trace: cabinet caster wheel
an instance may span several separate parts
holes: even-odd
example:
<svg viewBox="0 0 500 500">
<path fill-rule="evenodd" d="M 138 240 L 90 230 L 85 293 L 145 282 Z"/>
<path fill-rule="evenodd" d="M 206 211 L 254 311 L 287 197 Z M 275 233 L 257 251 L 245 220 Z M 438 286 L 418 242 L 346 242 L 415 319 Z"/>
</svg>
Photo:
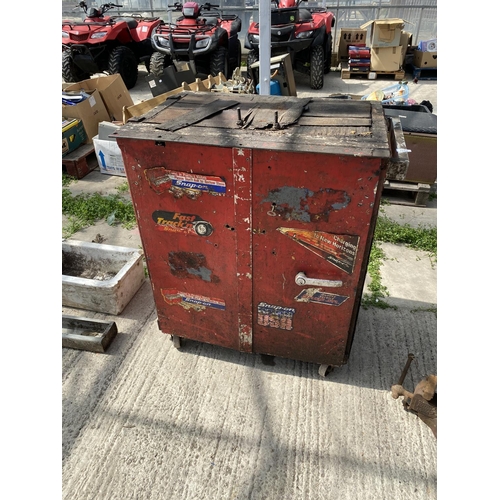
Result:
<svg viewBox="0 0 500 500">
<path fill-rule="evenodd" d="M 326 375 L 333 371 L 333 366 L 328 364 L 324 364 L 320 365 L 318 372 L 320 376 L 325 377 L 326 377 Z"/>
<path fill-rule="evenodd" d="M 180 349 L 181 347 L 181 339 L 180 337 L 175 335 L 171 335 L 171 338 L 173 345 L 176 349 Z"/>
</svg>

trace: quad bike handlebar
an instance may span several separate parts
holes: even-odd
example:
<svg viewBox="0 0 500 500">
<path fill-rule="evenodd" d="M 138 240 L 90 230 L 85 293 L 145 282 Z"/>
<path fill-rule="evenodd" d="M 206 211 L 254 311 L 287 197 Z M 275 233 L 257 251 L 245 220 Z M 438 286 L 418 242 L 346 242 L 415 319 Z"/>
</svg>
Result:
<svg viewBox="0 0 500 500">
<path fill-rule="evenodd" d="M 120 8 L 124 6 L 112 3 L 105 3 L 100 6 L 98 10 L 101 15 L 110 10 L 113 8 Z M 78 5 L 76 7 L 81 9 L 87 14 L 88 7 L 85 1 L 80 1 Z"/>
<path fill-rule="evenodd" d="M 221 7 L 219 6 L 221 5 L 217 5 L 207 2 L 204 4 L 200 4 L 200 10 L 209 10 L 213 9 Z M 178 2 L 177 2 L 173 4 L 174 5 L 166 10 L 170 11 L 182 11 L 183 5 L 182 3 Z"/>
</svg>

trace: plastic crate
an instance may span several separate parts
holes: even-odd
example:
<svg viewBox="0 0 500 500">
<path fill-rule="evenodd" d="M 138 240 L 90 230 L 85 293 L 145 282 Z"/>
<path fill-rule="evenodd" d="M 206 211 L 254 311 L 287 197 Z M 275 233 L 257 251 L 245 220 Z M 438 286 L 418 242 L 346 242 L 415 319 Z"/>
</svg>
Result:
<svg viewBox="0 0 500 500">
<path fill-rule="evenodd" d="M 403 83 L 398 83 L 400 84 L 393 85 L 384 89 L 378 90 L 366 95 L 362 96 L 361 100 L 375 100 L 380 101 L 384 104 L 404 104 L 407 100 L 409 96 L 409 88 L 407 84 Z"/>
</svg>

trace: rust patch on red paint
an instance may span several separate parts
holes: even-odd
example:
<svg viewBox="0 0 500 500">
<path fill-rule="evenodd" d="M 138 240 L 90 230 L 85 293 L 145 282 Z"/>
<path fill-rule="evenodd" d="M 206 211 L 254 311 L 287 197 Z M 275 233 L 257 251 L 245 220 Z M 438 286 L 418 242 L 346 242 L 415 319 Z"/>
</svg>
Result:
<svg viewBox="0 0 500 500">
<path fill-rule="evenodd" d="M 240 351 L 251 352 L 252 344 L 252 327 L 248 325 L 240 324 L 239 327 L 239 331 Z"/>
<path fill-rule="evenodd" d="M 306 188 L 284 187 L 276 189 L 270 191 L 267 197 L 263 202 L 271 202 L 272 206 L 272 212 L 286 220 L 297 220 L 303 222 L 313 222 L 328 221 L 330 212 L 340 210 L 347 207 L 351 200 L 345 191 L 326 188 L 314 192 Z"/>
<path fill-rule="evenodd" d="M 220 278 L 213 274 L 212 270 L 208 268 L 205 255 L 199 253 L 185 252 L 170 252 L 169 255 L 168 262 L 173 275 L 180 278 L 199 279 L 209 282 L 218 283 L 220 282 Z"/>
</svg>

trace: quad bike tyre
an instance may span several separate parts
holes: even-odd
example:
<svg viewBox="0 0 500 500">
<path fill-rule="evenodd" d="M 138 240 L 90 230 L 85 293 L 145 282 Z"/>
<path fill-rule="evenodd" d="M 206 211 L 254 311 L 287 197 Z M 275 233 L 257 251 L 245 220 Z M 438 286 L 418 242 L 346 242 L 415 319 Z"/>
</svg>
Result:
<svg viewBox="0 0 500 500">
<path fill-rule="evenodd" d="M 154 52 L 150 59 L 150 72 L 156 77 L 160 77 L 168 66 L 172 64 L 171 58 L 167 55 L 160 52 Z"/>
<path fill-rule="evenodd" d="M 324 74 L 328 74 L 331 70 L 332 58 L 332 38 L 330 33 L 327 38 L 325 54 L 324 67 Z"/>
<path fill-rule="evenodd" d="M 121 46 L 114 48 L 110 55 L 108 65 L 108 70 L 109 74 L 120 74 L 127 88 L 130 89 L 134 87 L 138 78 L 138 62 L 135 55 L 132 50 L 125 46 Z"/>
<path fill-rule="evenodd" d="M 216 76 L 221 73 L 228 79 L 233 75 L 228 75 L 229 71 L 228 56 L 226 47 L 220 45 L 213 53 L 210 59 L 210 72 L 212 76 Z"/>
<path fill-rule="evenodd" d="M 62 78 L 65 82 L 70 83 L 74 83 L 82 81 L 90 78 L 90 74 L 85 72 L 75 65 L 69 51 L 64 51 L 62 54 Z"/>
<path fill-rule="evenodd" d="M 242 53 L 241 45 L 238 39 L 237 50 L 237 54 L 236 62 L 230 66 L 229 70 L 230 74 L 227 78 L 232 78 L 232 76 L 235 70 L 236 69 L 241 67 Z"/>
<path fill-rule="evenodd" d="M 253 64 L 259 60 L 259 54 L 254 50 L 250 50 L 247 55 L 247 67 L 249 67 Z"/>
<path fill-rule="evenodd" d="M 254 50 L 250 50 L 247 55 L 247 71 L 249 75 L 253 78 L 253 72 L 250 68 L 251 65 L 258 61 L 259 61 L 259 56 L 258 52 Z"/>
<path fill-rule="evenodd" d="M 324 59 L 325 55 L 323 46 L 319 45 L 313 47 L 311 52 L 310 67 L 310 85 L 311 89 L 317 90 L 323 88 L 324 78 L 324 69 L 325 63 Z"/>
</svg>

